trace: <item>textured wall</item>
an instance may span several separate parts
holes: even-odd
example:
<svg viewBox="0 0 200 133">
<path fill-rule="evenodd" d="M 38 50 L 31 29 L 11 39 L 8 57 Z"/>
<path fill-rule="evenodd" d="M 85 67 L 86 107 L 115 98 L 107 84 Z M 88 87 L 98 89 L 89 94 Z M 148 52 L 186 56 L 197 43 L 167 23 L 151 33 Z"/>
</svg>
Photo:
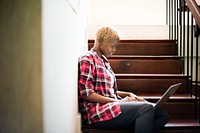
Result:
<svg viewBox="0 0 200 133">
<path fill-rule="evenodd" d="M 0 3 L 0 133 L 42 133 L 42 109 L 41 86 L 41 0 L 14 0 L 10 1 L 6 0 L 1 0 Z"/>
</svg>

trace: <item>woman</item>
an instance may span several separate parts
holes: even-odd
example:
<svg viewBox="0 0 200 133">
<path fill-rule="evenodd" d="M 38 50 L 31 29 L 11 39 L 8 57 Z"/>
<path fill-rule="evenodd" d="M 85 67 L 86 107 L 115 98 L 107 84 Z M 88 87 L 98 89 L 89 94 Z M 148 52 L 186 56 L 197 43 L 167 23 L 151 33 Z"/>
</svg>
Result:
<svg viewBox="0 0 200 133">
<path fill-rule="evenodd" d="M 92 49 L 84 54 L 79 58 L 79 80 L 78 84 L 79 90 L 79 105 L 84 121 L 93 126 L 100 128 L 120 128 L 133 127 L 136 133 L 154 133 L 159 131 L 168 121 L 168 114 L 164 111 L 160 109 L 155 109 L 152 104 L 130 92 L 118 91 L 117 86 L 115 75 L 110 66 L 107 58 L 109 58 L 116 50 L 119 40 L 119 36 L 117 32 L 113 28 L 105 26 L 98 29 L 96 33 L 95 43 Z"/>
</svg>

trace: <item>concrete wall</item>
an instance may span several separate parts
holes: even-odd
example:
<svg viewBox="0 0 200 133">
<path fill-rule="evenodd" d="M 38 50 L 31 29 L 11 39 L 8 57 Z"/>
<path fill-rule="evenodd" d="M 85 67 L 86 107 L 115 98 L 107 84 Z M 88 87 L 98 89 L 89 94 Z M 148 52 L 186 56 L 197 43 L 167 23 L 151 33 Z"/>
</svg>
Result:
<svg viewBox="0 0 200 133">
<path fill-rule="evenodd" d="M 43 133 L 42 122 L 42 92 L 41 69 L 41 0 L 14 0 L 10 1 L 6 0 L 1 0 L 0 3 L 0 133 Z"/>
</svg>

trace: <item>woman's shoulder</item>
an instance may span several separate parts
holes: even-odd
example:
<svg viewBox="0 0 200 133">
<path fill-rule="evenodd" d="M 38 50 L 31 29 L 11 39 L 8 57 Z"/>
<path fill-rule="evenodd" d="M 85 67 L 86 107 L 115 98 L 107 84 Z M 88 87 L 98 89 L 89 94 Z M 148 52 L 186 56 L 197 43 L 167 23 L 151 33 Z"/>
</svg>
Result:
<svg viewBox="0 0 200 133">
<path fill-rule="evenodd" d="M 79 61 L 82 60 L 90 60 L 94 58 L 95 57 L 95 53 L 91 51 L 88 51 L 84 53 L 79 57 Z"/>
</svg>

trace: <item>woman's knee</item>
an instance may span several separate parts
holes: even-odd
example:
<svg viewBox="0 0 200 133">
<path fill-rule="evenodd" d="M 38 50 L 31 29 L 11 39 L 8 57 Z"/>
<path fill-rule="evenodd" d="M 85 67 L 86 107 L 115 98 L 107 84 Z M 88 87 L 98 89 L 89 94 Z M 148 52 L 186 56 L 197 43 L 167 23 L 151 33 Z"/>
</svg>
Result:
<svg viewBox="0 0 200 133">
<path fill-rule="evenodd" d="M 145 109 L 145 110 L 150 111 L 154 111 L 155 109 L 153 105 L 149 103 L 144 103 L 143 106 Z"/>
<path fill-rule="evenodd" d="M 141 115 L 145 113 L 151 114 L 154 115 L 155 109 L 152 104 L 148 103 L 144 102 L 146 103 L 140 103 L 140 106 L 138 108 L 138 114 Z"/>
</svg>

